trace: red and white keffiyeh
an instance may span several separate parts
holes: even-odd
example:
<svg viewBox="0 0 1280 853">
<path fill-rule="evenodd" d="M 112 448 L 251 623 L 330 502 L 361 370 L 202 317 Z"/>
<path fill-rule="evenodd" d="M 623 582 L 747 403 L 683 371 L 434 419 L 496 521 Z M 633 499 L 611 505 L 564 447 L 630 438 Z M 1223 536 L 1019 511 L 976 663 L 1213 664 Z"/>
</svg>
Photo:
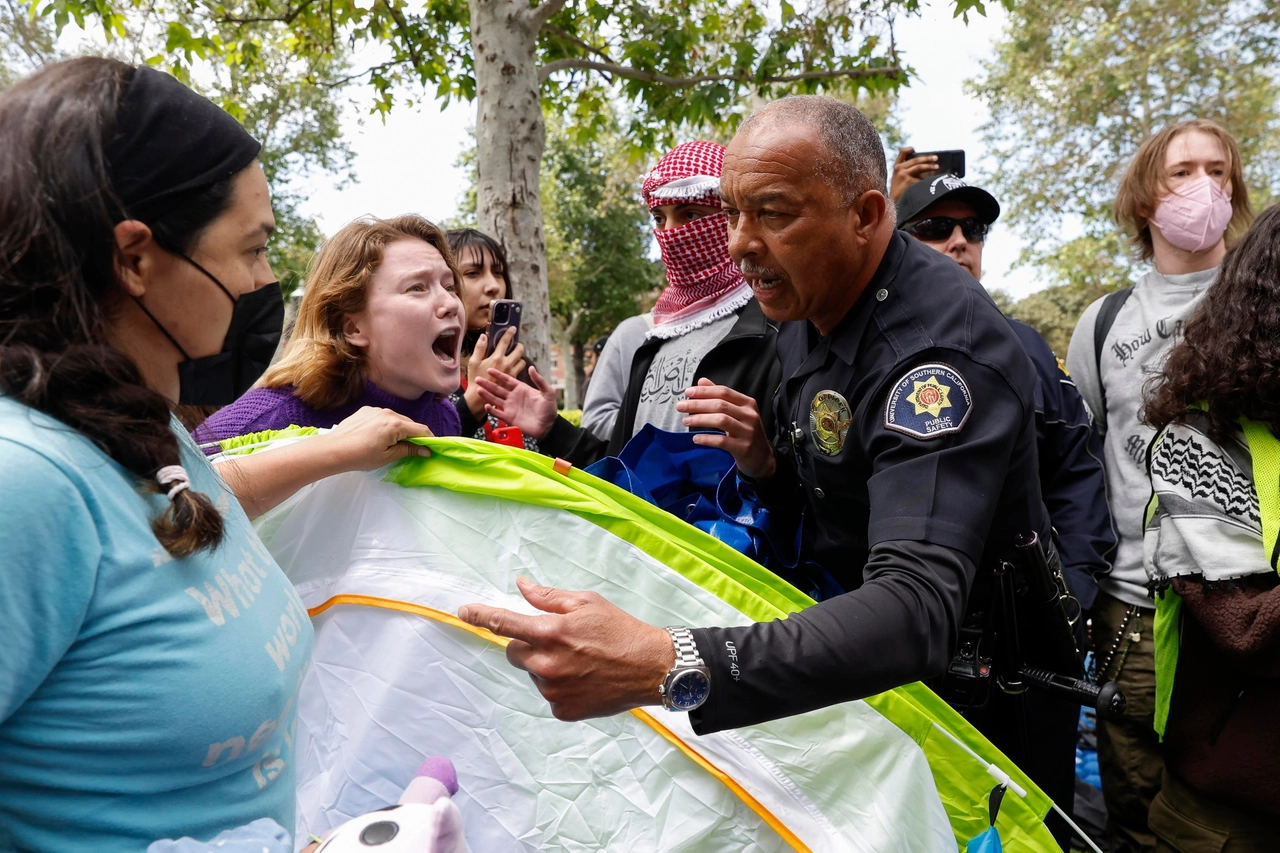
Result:
<svg viewBox="0 0 1280 853">
<path fill-rule="evenodd" d="M 666 338 L 678 337 L 737 311 L 750 300 L 752 294 L 740 271 L 728 254 L 727 215 L 720 213 L 698 219 L 678 228 L 660 230 L 656 234 L 668 282 L 653 310 L 654 326 L 649 337 Z M 681 144 L 664 156 L 644 180 L 642 194 L 649 208 L 672 204 L 720 205 L 719 186 L 725 147 L 712 142 L 694 141 Z"/>
</svg>

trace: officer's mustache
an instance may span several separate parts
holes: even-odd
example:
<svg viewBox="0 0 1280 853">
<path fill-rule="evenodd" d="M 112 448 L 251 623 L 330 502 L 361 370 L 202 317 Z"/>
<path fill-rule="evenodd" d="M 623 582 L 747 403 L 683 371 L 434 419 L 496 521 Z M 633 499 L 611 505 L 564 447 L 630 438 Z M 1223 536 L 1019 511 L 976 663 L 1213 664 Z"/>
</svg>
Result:
<svg viewBox="0 0 1280 853">
<path fill-rule="evenodd" d="M 744 275 L 748 275 L 766 280 L 786 280 L 786 275 L 782 271 L 776 270 L 756 264 L 748 259 L 744 258 L 738 264 L 739 269 Z"/>
</svg>

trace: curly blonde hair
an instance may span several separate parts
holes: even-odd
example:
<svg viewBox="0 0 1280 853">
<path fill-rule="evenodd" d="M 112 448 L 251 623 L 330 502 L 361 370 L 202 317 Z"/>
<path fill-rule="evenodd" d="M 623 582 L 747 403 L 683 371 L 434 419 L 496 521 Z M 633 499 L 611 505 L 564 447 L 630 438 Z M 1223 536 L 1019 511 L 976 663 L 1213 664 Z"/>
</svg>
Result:
<svg viewBox="0 0 1280 853">
<path fill-rule="evenodd" d="M 331 409 L 354 402 L 363 392 L 365 352 L 348 342 L 342 328 L 347 317 L 366 308 L 369 282 L 381 263 L 387 245 L 406 239 L 422 240 L 438 250 L 451 271 L 457 288 L 462 286 L 461 276 L 443 230 L 419 215 L 404 215 L 389 219 L 361 218 L 346 225 L 324 244 L 310 264 L 293 334 L 281 360 L 267 371 L 258 384 L 269 388 L 293 386 L 295 395 L 313 409 Z"/>
</svg>

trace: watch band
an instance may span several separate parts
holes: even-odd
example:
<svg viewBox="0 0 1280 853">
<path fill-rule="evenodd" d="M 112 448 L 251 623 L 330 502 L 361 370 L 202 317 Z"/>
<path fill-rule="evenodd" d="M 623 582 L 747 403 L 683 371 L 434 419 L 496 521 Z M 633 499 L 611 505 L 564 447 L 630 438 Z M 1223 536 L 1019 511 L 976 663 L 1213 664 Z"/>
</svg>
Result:
<svg viewBox="0 0 1280 853">
<path fill-rule="evenodd" d="M 704 663 L 699 654 L 696 643 L 691 632 L 687 627 L 669 626 L 665 628 L 671 636 L 675 648 L 676 658 L 673 669 L 677 669 L 689 667 L 703 667 Z"/>
</svg>

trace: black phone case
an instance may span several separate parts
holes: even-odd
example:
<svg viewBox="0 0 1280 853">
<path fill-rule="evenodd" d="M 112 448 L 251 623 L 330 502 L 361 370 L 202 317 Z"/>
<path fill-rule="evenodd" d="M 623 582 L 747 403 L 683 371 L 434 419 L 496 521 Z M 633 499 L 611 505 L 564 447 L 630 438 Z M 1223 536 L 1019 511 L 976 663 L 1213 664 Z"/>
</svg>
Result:
<svg viewBox="0 0 1280 853">
<path fill-rule="evenodd" d="M 961 178 L 965 177 L 965 151 L 958 149 L 951 150 L 929 151 L 916 152 L 910 159 L 922 156 L 933 155 L 938 157 L 937 166 L 938 171 L 944 174 L 951 174 Z"/>
<path fill-rule="evenodd" d="M 522 307 L 520 302 L 513 300 L 495 300 L 491 307 L 491 318 L 495 312 L 494 306 L 500 302 L 510 304 L 510 309 L 507 322 L 496 324 L 491 320 L 487 333 L 487 340 L 486 357 L 492 355 L 499 340 L 508 328 L 515 328 L 516 332 L 515 336 L 511 343 L 510 348 L 514 348 L 519 341 L 519 332 Z"/>
<path fill-rule="evenodd" d="M 493 306 L 501 302 L 509 303 L 511 307 L 507 322 L 496 324 L 491 321 L 488 332 L 486 357 L 492 355 L 496 347 L 498 341 L 508 328 L 516 328 L 516 333 L 508 352 L 519 343 L 519 334 L 522 311 L 522 306 L 520 302 L 515 300 L 495 300 Z M 515 377 L 520 381 L 531 386 L 535 386 L 529 374 L 529 366 L 533 363 L 526 360 L 527 366 Z"/>
</svg>

